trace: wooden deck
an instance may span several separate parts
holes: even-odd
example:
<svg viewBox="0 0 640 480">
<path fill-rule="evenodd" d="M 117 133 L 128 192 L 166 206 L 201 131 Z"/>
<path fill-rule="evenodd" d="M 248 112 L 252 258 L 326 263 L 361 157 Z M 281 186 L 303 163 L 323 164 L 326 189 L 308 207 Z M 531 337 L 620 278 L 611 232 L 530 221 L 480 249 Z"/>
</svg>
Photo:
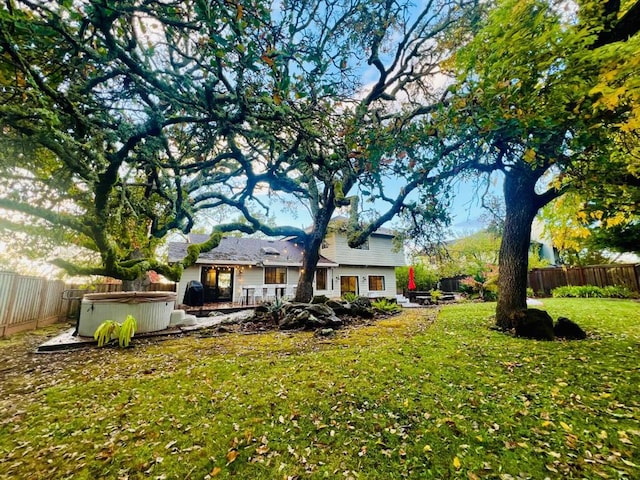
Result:
<svg viewBox="0 0 640 480">
<path fill-rule="evenodd" d="M 236 312 L 245 310 L 254 309 L 257 305 L 246 305 L 238 303 L 228 302 L 223 302 L 221 303 L 207 303 L 202 306 L 198 306 L 178 305 L 176 308 L 185 310 L 187 314 L 195 315 L 197 317 L 204 317 L 209 316 L 210 313 L 214 312 L 218 312 L 223 314 Z"/>
</svg>

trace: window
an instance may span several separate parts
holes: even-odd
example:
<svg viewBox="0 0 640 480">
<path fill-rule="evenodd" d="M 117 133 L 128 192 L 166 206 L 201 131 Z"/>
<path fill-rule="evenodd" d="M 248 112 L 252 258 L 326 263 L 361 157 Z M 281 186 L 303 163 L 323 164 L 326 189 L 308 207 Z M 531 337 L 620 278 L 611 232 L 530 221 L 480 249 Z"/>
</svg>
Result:
<svg viewBox="0 0 640 480">
<path fill-rule="evenodd" d="M 316 289 L 319 290 L 327 290 L 327 268 L 318 268 L 316 271 Z"/>
<path fill-rule="evenodd" d="M 286 267 L 265 267 L 264 271 L 265 275 L 265 284 L 286 284 L 287 282 Z"/>
<path fill-rule="evenodd" d="M 385 277 L 383 276 L 369 276 L 369 291 L 381 291 L 385 290 L 385 281 L 384 283 Z"/>
<path fill-rule="evenodd" d="M 358 295 L 358 276 L 340 276 L 340 292 L 341 296 L 347 293 Z"/>
</svg>

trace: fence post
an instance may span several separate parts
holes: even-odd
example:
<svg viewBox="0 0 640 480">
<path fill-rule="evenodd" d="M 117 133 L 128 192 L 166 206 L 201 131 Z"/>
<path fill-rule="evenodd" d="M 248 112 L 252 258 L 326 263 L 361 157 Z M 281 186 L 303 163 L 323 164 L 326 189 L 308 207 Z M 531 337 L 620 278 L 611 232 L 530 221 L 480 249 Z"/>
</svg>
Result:
<svg viewBox="0 0 640 480">
<path fill-rule="evenodd" d="M 17 295 L 17 286 L 19 282 L 16 281 L 17 275 L 13 275 L 11 287 L 11 290 L 7 298 L 7 307 L 5 311 L 5 315 L 2 324 L 2 333 L 0 337 L 5 337 L 7 331 L 9 327 L 9 323 L 14 311 L 16 295 Z"/>
<path fill-rule="evenodd" d="M 46 300 L 48 287 L 50 282 L 40 278 L 40 285 L 41 283 L 40 291 L 39 300 L 40 298 L 40 303 L 35 321 L 35 329 L 37 329 L 39 325 L 40 320 L 46 307 Z"/>
</svg>

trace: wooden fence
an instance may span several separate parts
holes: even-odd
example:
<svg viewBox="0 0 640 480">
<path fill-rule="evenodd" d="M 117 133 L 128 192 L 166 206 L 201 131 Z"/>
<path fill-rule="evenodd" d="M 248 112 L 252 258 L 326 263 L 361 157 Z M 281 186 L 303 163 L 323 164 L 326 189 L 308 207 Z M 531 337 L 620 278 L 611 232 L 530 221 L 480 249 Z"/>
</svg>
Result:
<svg viewBox="0 0 640 480">
<path fill-rule="evenodd" d="M 0 272 L 0 337 L 4 337 L 21 331 L 34 329 L 66 319 L 75 317 L 78 313 L 82 296 L 86 293 L 97 293 L 117 291 L 121 290 L 121 283 L 106 283 L 93 285 L 89 288 L 80 285 L 68 284 L 59 280 L 49 280 L 42 278 L 18 275 L 14 273 Z M 163 284 L 158 283 L 150 285 L 149 290 L 156 291 L 175 291 L 175 284 Z"/>
<path fill-rule="evenodd" d="M 578 267 L 551 267 L 532 270 L 529 274 L 529 285 L 536 294 L 543 292 L 548 296 L 554 288 L 568 285 L 575 286 L 590 285 L 602 287 L 609 286 L 623 286 L 634 292 L 640 293 L 640 264 L 621 264 L 619 265 L 609 265 Z"/>
<path fill-rule="evenodd" d="M 11 273 L 0 272 L 0 338 L 25 330 L 33 329 L 59 321 L 64 313 L 65 302 L 62 297 L 67 285 L 63 282 L 34 277 L 24 276 Z"/>
</svg>

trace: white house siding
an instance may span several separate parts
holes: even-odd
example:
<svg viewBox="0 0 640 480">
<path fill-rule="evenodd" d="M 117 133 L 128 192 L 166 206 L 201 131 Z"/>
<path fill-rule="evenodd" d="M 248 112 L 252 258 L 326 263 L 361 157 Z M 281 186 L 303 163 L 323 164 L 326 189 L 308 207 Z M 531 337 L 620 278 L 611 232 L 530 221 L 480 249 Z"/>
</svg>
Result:
<svg viewBox="0 0 640 480">
<path fill-rule="evenodd" d="M 326 243 L 327 248 L 321 250 L 321 254 L 326 257 L 341 265 L 386 266 L 405 266 L 404 255 L 404 251 L 394 251 L 392 238 L 387 236 L 373 235 L 369 238 L 369 249 L 354 249 L 349 247 L 346 236 L 333 233 L 327 237 Z"/>
<path fill-rule="evenodd" d="M 358 277 L 358 295 L 373 298 L 379 298 L 384 297 L 391 298 L 395 298 L 396 292 L 396 286 L 395 267 L 370 267 L 366 268 L 359 266 L 342 266 L 333 269 L 333 282 L 334 288 L 331 295 L 326 295 L 330 297 L 340 297 L 340 276 L 354 276 Z M 384 290 L 374 291 L 369 291 L 369 276 L 384 276 Z"/>
</svg>

